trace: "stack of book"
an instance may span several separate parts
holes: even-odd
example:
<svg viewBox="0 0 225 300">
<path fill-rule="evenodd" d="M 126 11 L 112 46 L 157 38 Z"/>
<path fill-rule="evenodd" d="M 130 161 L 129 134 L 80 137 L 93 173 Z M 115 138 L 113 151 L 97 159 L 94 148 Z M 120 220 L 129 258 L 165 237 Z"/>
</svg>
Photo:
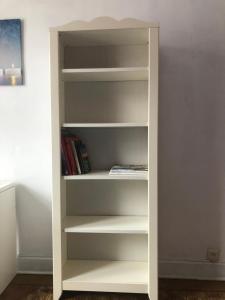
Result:
<svg viewBox="0 0 225 300">
<path fill-rule="evenodd" d="M 85 144 L 81 141 L 79 137 L 68 132 L 64 131 L 63 133 L 62 131 L 61 141 L 61 145 L 62 171 L 62 175 L 76 175 L 89 173 L 91 170 L 90 162 L 89 162 L 87 150 Z"/>
<path fill-rule="evenodd" d="M 147 174 L 148 168 L 146 165 L 114 165 L 110 170 L 109 175 L 143 175 Z"/>
</svg>

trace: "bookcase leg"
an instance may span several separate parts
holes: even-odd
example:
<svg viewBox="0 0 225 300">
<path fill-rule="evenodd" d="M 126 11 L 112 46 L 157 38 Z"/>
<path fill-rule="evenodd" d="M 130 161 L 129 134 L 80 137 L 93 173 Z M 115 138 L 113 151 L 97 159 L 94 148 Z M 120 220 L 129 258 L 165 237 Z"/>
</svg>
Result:
<svg viewBox="0 0 225 300">
<path fill-rule="evenodd" d="M 60 300 L 64 298 L 62 298 L 63 294 L 62 291 L 56 290 L 58 291 L 54 290 L 53 291 L 53 300 Z"/>
</svg>

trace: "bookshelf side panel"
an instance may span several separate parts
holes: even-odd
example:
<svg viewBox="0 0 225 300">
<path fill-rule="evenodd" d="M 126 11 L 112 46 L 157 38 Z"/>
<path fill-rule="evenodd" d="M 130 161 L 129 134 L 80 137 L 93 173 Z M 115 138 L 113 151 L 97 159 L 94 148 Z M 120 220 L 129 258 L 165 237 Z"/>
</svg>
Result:
<svg viewBox="0 0 225 300">
<path fill-rule="evenodd" d="M 149 239 L 148 243 L 149 247 L 149 292 L 149 296 L 151 300 L 158 300 L 158 154 L 157 156 L 158 148 L 158 47 L 159 33 L 158 28 L 151 28 L 149 31 L 149 121 L 148 140 L 148 144 L 149 176 L 148 187 L 149 195 Z"/>
<path fill-rule="evenodd" d="M 52 129 L 52 208 L 53 252 L 53 272 L 54 300 L 58 299 L 61 295 L 62 291 L 62 267 L 61 244 L 62 246 L 61 237 L 61 185 L 60 162 L 60 112 L 59 85 L 59 40 L 57 31 L 52 31 L 50 39 L 51 59 L 51 93 Z"/>
<path fill-rule="evenodd" d="M 59 73 L 59 84 L 58 82 L 59 88 L 59 131 L 61 131 L 61 125 L 65 122 L 65 105 L 66 107 L 65 98 L 65 84 L 63 80 L 62 79 L 61 69 L 64 64 L 64 45 L 61 33 L 59 33 L 59 67 L 58 65 Z M 61 189 L 60 193 L 61 213 L 61 220 L 63 220 L 66 216 L 66 208 L 67 188 L 67 184 L 64 180 L 62 176 L 60 178 L 60 185 Z M 66 263 L 67 259 L 67 242 L 66 235 L 61 233 L 61 248 L 62 266 Z M 61 165 L 59 171 L 61 176 Z M 60 143 L 61 141 L 61 132 L 60 133 Z M 60 158 L 60 164 L 61 162 L 61 157 Z M 60 154 L 61 156 L 61 151 L 60 150 Z"/>
</svg>

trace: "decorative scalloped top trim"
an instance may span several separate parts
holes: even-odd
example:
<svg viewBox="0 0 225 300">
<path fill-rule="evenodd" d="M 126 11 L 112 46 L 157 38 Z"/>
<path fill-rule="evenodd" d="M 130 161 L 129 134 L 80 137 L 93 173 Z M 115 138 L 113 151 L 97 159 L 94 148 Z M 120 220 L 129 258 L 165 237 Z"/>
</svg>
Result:
<svg viewBox="0 0 225 300">
<path fill-rule="evenodd" d="M 79 20 L 73 21 L 65 25 L 53 28 L 51 29 L 58 31 L 64 31 L 83 30 L 112 29 L 133 28 L 142 28 L 155 27 L 159 27 L 159 24 L 157 23 L 146 22 L 131 18 L 121 19 L 123 20 L 117 20 L 113 18 L 109 17 L 98 17 L 90 21 L 83 21 Z"/>
</svg>

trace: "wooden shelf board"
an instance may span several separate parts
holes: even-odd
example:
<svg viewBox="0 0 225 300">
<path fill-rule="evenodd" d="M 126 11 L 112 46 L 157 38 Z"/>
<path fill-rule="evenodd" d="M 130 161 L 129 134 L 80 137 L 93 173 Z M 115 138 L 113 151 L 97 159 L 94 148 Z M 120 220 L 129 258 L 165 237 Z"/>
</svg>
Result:
<svg viewBox="0 0 225 300">
<path fill-rule="evenodd" d="M 67 216 L 64 220 L 64 231 L 68 233 L 99 233 L 132 234 L 148 234 L 148 220 L 146 216 Z"/>
<path fill-rule="evenodd" d="M 62 72 L 62 76 L 64 81 L 119 81 L 142 80 L 148 80 L 148 67 L 129 67 L 127 68 L 97 68 L 85 69 L 87 68 L 81 69 L 63 69 Z"/>
<path fill-rule="evenodd" d="M 138 175 L 109 175 L 109 171 L 93 171 L 87 174 L 77 175 L 71 175 L 63 176 L 65 180 L 148 180 L 148 176 L 144 174 Z"/>
<path fill-rule="evenodd" d="M 67 128 L 103 128 L 108 128 L 106 127 L 113 128 L 121 128 L 126 127 L 124 128 L 131 127 L 147 127 L 148 125 L 147 121 L 142 123 L 64 123 L 62 127 Z"/>
<path fill-rule="evenodd" d="M 125 261 L 103 261 L 81 260 L 68 260 L 64 266 L 63 271 L 63 290 L 97 291 L 108 292 L 116 292 L 139 293 L 148 293 L 148 266 L 147 262 Z"/>
</svg>

